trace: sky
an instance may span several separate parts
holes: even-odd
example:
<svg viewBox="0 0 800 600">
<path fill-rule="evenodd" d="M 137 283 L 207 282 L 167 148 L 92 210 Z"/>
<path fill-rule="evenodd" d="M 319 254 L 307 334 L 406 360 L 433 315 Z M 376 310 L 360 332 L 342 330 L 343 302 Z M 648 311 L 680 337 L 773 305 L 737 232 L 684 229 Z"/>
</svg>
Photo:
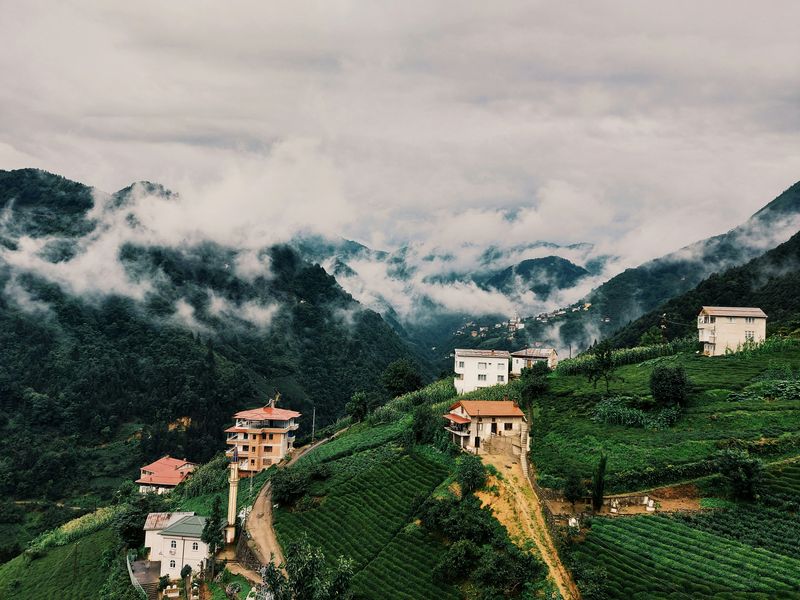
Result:
<svg viewBox="0 0 800 600">
<path fill-rule="evenodd" d="M 182 237 L 193 232 L 223 241 L 280 239 L 305 230 L 344 236 L 389 251 L 407 242 L 457 251 L 463 244 L 508 246 L 541 240 L 559 243 L 591 242 L 602 253 L 622 257 L 619 266 L 633 265 L 737 225 L 800 178 L 800 4 L 796 0 L 677 2 L 596 1 L 588 3 L 518 2 L 264 2 L 181 0 L 167 2 L 1 1 L 0 168 L 39 167 L 111 192 L 140 179 L 159 182 L 181 194 L 184 210 L 158 218 Z"/>
</svg>

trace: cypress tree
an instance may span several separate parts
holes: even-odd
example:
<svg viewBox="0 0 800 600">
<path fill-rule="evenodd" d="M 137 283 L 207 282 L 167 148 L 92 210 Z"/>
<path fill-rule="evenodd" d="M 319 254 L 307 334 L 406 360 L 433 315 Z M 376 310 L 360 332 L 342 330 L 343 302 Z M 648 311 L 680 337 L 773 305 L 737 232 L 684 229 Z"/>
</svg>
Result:
<svg viewBox="0 0 800 600">
<path fill-rule="evenodd" d="M 601 454 L 597 467 L 594 474 L 592 488 L 592 497 L 593 507 L 595 511 L 599 511 L 603 504 L 603 500 L 605 483 L 605 475 L 607 458 L 605 454 Z"/>
</svg>

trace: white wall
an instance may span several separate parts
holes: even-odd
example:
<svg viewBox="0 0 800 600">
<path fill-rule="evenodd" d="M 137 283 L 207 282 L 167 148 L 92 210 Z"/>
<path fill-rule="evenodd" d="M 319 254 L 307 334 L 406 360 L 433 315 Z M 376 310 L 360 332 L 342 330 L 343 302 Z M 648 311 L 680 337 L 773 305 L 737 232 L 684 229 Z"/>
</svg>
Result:
<svg viewBox="0 0 800 600">
<path fill-rule="evenodd" d="M 481 449 L 485 442 L 494 435 L 506 437 L 519 437 L 521 432 L 522 425 L 524 421 L 522 417 L 470 417 L 463 408 L 460 406 L 450 412 L 471 419 L 468 429 L 469 435 L 465 436 L 454 435 L 454 440 L 457 445 L 466 450 L 475 452 L 476 437 L 480 438 Z M 496 428 L 496 433 L 491 432 L 494 424 Z M 511 429 L 506 429 L 507 424 Z"/>
<path fill-rule="evenodd" d="M 179 579 L 181 570 L 186 563 L 191 566 L 194 573 L 199 572 L 208 556 L 208 546 L 198 538 L 187 538 L 166 536 L 154 531 L 154 537 L 160 539 L 151 543 L 159 544 L 157 554 L 154 554 L 154 549 L 151 545 L 150 560 L 161 562 L 161 575 L 168 575 L 170 579 Z M 171 547 L 172 542 L 175 542 L 175 548 Z M 194 549 L 194 544 L 197 544 L 197 550 Z M 174 566 L 170 565 L 174 560 Z"/>
<path fill-rule="evenodd" d="M 454 383 L 456 389 L 459 394 L 467 393 L 478 389 L 508 382 L 509 368 L 509 362 L 507 358 L 493 357 L 472 357 L 460 356 L 456 354 L 454 365 L 456 376 Z M 481 374 L 486 379 L 480 379 Z M 502 376 L 502 380 L 497 379 Z"/>
<path fill-rule="evenodd" d="M 766 338 L 766 319 L 753 317 L 749 320 L 745 317 L 738 316 L 734 317 L 718 316 L 713 317 L 714 322 L 704 322 L 711 317 L 701 316 L 698 320 L 698 330 L 699 340 L 704 343 L 704 353 L 713 356 L 725 355 L 727 349 L 734 352 L 747 342 L 748 332 L 752 332 L 752 340 L 756 343 L 762 343 Z"/>
</svg>

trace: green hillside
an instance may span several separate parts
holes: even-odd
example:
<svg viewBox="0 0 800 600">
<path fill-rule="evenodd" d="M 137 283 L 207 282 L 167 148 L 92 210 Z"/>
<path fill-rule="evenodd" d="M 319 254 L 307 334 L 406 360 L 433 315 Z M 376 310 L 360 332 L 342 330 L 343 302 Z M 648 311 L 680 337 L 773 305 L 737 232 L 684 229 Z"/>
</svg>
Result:
<svg viewBox="0 0 800 600">
<path fill-rule="evenodd" d="M 35 264 L 18 243 L 25 235 L 46 241 L 39 255 L 52 265 L 68 265 L 92 247 L 88 232 L 113 225 L 90 218 L 94 201 L 106 200 L 104 211 L 128 211 L 131 189 L 109 196 L 77 183 L 37 170 L 0 172 L 0 419 L 0 500 L 40 499 L 90 507 L 107 502 L 121 483 L 136 478 L 138 467 L 167 453 L 203 463 L 224 448 L 223 432 L 235 411 L 263 404 L 276 391 L 281 391 L 281 405 L 309 415 L 315 407 L 317 427 L 331 423 L 344 414 L 344 405 L 356 390 L 385 394 L 377 376 L 391 361 L 412 357 L 408 348 L 378 314 L 362 308 L 319 266 L 304 261 L 287 246 L 266 246 L 260 252 L 264 273 L 242 275 L 234 267 L 241 251 L 208 242 L 172 247 L 125 243 L 116 255 L 93 255 L 93 260 L 119 264 L 131 283 L 148 284 L 144 298 L 96 293 L 76 295 Z M 0 543 L 0 554 L 30 536 L 18 523 L 6 530 L 20 539 Z M 140 225 L 129 215 L 114 226 L 122 238 Z M 155 184 L 141 184 L 170 203 L 173 196 Z M 309 429 L 311 418 L 303 419 L 300 427 Z"/>
</svg>

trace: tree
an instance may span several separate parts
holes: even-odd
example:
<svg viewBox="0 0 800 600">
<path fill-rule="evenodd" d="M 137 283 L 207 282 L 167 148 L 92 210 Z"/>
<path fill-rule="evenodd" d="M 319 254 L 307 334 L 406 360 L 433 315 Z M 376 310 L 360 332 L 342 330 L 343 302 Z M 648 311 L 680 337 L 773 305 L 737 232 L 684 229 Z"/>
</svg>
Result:
<svg viewBox="0 0 800 600">
<path fill-rule="evenodd" d="M 610 381 L 623 380 L 615 374 L 615 366 L 613 354 L 613 348 L 607 339 L 595 345 L 592 351 L 593 358 L 589 365 L 586 376 L 596 389 L 597 384 L 600 380 L 604 380 L 606 388 L 606 393 L 610 393 Z"/>
<path fill-rule="evenodd" d="M 571 471 L 566 478 L 563 493 L 566 500 L 571 503 L 573 512 L 575 511 L 575 503 L 585 496 L 586 488 L 581 477 L 575 471 Z"/>
<path fill-rule="evenodd" d="M 535 362 L 532 367 L 522 369 L 520 380 L 521 384 L 521 402 L 523 409 L 527 409 L 532 406 L 534 402 L 548 391 L 549 387 L 548 377 L 550 372 L 546 362 Z"/>
<path fill-rule="evenodd" d="M 657 326 L 653 326 L 644 332 L 640 338 L 639 343 L 640 346 L 651 346 L 663 344 L 665 341 L 661 328 Z"/>
<path fill-rule="evenodd" d="M 599 511 L 603 504 L 604 491 L 605 485 L 605 475 L 607 459 L 606 454 L 601 454 L 598 464 L 594 473 L 592 484 L 592 503 L 595 511 Z"/>
<path fill-rule="evenodd" d="M 184 587 L 184 594 L 188 593 L 186 589 L 188 584 L 187 580 L 192 573 L 192 569 L 190 565 L 186 564 L 182 568 L 180 572 L 180 576 L 183 581 Z"/>
<path fill-rule="evenodd" d="M 431 443 L 434 439 L 436 432 L 442 427 L 441 416 L 436 413 L 427 405 L 420 405 L 415 408 L 413 412 L 411 429 L 414 443 L 419 444 Z"/>
<path fill-rule="evenodd" d="M 657 405 L 662 406 L 668 406 L 676 404 L 682 406 L 686 404 L 691 386 L 690 382 L 683 367 L 682 366 L 658 365 L 653 370 L 650 377 L 650 388 L 654 399 Z"/>
<path fill-rule="evenodd" d="M 201 536 L 201 540 L 208 545 L 209 557 L 211 568 L 211 577 L 213 580 L 215 572 L 216 554 L 224 546 L 224 540 L 223 527 L 225 524 L 223 520 L 221 499 L 220 496 L 216 496 L 213 502 L 211 516 L 206 519 Z"/>
<path fill-rule="evenodd" d="M 759 486 L 764 476 L 764 469 L 762 461 L 755 457 L 751 457 L 746 450 L 732 449 L 727 449 L 719 452 L 716 457 L 719 472 L 726 481 L 731 494 L 735 498 L 745 500 L 757 499 Z"/>
<path fill-rule="evenodd" d="M 462 498 L 481 488 L 485 485 L 487 477 L 485 467 L 480 459 L 476 456 L 472 454 L 466 454 L 461 457 L 456 467 L 456 479 L 460 486 L 462 491 Z"/>
<path fill-rule="evenodd" d="M 348 414 L 354 422 L 362 422 L 378 404 L 378 399 L 370 395 L 363 391 L 357 391 L 352 396 L 350 401 L 346 404 L 345 409 Z"/>
<path fill-rule="evenodd" d="M 276 471 L 273 475 L 270 482 L 272 498 L 273 501 L 282 504 L 291 505 L 308 492 L 310 485 L 311 473 L 308 469 L 302 468 L 283 468 Z"/>
<path fill-rule="evenodd" d="M 383 386 L 391 397 L 396 397 L 406 393 L 418 390 L 422 387 L 423 381 L 414 365 L 407 359 L 399 359 L 389 364 L 380 377 L 380 381 Z"/>
<path fill-rule="evenodd" d="M 350 586 L 354 571 L 352 560 L 340 556 L 334 568 L 327 568 L 323 551 L 308 542 L 307 536 L 303 534 L 299 540 L 290 544 L 287 550 L 285 563 L 277 566 L 273 560 L 261 569 L 263 587 L 258 596 L 258 600 L 344 600 L 351 597 Z"/>
</svg>

